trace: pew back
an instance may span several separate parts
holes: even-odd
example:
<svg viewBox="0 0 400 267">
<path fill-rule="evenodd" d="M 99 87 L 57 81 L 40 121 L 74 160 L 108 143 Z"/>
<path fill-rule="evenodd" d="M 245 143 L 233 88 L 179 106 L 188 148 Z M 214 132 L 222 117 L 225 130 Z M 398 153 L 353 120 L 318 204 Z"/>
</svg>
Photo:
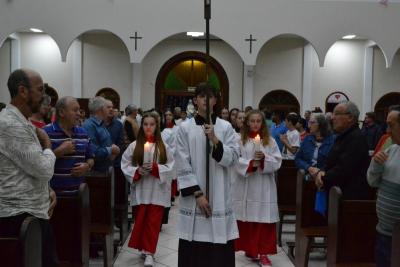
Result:
<svg viewBox="0 0 400 267">
<path fill-rule="evenodd" d="M 42 267 L 42 242 L 41 229 L 40 224 L 37 218 L 31 217 L 27 217 L 23 222 L 21 226 L 19 236 L 8 237 L 4 237 L 0 238 L 0 260 L 1 266 L 26 267 Z"/>
<path fill-rule="evenodd" d="M 327 258 L 328 266 L 336 266 L 339 264 L 356 264 L 368 266 L 368 264 L 374 264 L 374 250 L 376 235 L 375 227 L 377 223 L 376 210 L 376 200 L 343 200 L 341 190 L 337 186 L 330 189 L 329 201 L 328 230 L 328 254 Z"/>
<path fill-rule="evenodd" d="M 89 266 L 89 236 L 90 218 L 89 195 L 89 189 L 86 183 L 83 183 L 77 192 L 70 194 L 63 192 L 57 192 L 57 206 L 50 221 L 53 227 L 57 245 L 57 252 L 61 265 L 65 263 L 69 266 Z"/>
<path fill-rule="evenodd" d="M 106 234 L 113 233 L 114 219 L 114 171 L 112 167 L 111 167 L 108 172 L 91 172 L 87 174 L 86 179 L 90 192 L 90 208 L 91 220 L 90 233 Z"/>
<path fill-rule="evenodd" d="M 395 226 L 393 231 L 392 240 L 391 262 L 391 266 L 393 267 L 397 267 L 400 266 L 400 222 L 398 222 Z"/>
<path fill-rule="evenodd" d="M 283 160 L 280 168 L 277 173 L 277 185 L 278 205 L 280 211 L 291 212 L 295 213 L 296 201 L 296 185 L 297 169 L 295 165 L 294 160 Z"/>
</svg>

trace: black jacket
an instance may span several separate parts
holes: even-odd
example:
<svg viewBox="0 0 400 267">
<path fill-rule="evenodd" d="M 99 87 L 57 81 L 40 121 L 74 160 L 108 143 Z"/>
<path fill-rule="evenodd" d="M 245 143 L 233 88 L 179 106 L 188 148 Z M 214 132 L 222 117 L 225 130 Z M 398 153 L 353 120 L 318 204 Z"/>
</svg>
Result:
<svg viewBox="0 0 400 267">
<path fill-rule="evenodd" d="M 334 144 L 327 158 L 325 169 L 325 176 L 321 179 L 323 180 L 325 189 L 329 190 L 333 186 L 337 186 L 341 188 L 344 199 L 367 199 L 369 190 L 366 177 L 367 170 L 369 166 L 370 160 L 367 141 L 365 137 L 357 125 L 354 126 L 337 136 Z"/>
</svg>

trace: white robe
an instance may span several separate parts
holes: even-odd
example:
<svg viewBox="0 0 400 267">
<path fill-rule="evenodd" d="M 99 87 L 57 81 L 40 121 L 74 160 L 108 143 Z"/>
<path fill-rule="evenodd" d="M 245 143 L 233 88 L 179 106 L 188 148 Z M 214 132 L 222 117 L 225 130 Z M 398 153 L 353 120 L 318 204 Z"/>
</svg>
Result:
<svg viewBox="0 0 400 267">
<path fill-rule="evenodd" d="M 170 148 L 171 154 L 175 156 L 176 148 L 176 137 L 178 130 L 179 127 L 175 125 L 173 128 L 165 128 L 161 133 L 162 139 L 165 144 Z"/>
<path fill-rule="evenodd" d="M 178 234 L 179 238 L 190 241 L 195 241 L 217 243 L 225 244 L 229 240 L 238 238 L 238 231 L 235 217 L 233 213 L 230 187 L 231 179 L 228 175 L 228 168 L 234 164 L 237 160 L 239 155 L 239 145 L 236 141 L 236 135 L 230 123 L 217 118 L 214 127 L 214 131 L 216 136 L 223 145 L 223 155 L 221 161 L 217 162 L 210 154 L 210 197 L 209 201 L 212 209 L 212 217 L 206 218 L 196 206 L 196 201 L 193 195 L 180 198 L 178 229 Z M 205 150 L 206 138 L 202 126 L 196 124 L 195 119 L 191 118 L 182 123 L 179 128 L 177 138 L 177 150 L 176 157 L 179 188 L 184 189 L 198 185 L 205 194 L 206 182 L 206 165 L 205 158 L 206 154 Z"/>
<path fill-rule="evenodd" d="M 279 221 L 279 212 L 277 202 L 277 192 L 274 173 L 280 168 L 282 161 L 282 157 L 279 149 L 274 139 L 270 136 L 269 145 L 264 147 L 261 143 L 261 151 L 265 154 L 264 167 L 262 171 L 259 167 L 255 172 L 247 173 L 250 162 L 254 157 L 255 149 L 255 145 L 253 139 L 249 139 L 244 146 L 240 140 L 240 156 L 239 160 L 235 166 L 236 174 L 232 188 L 232 195 L 235 215 L 238 220 L 248 222 L 273 223 Z"/>
<path fill-rule="evenodd" d="M 138 167 L 132 165 L 132 158 L 136 143 L 134 140 L 128 147 L 122 155 L 121 164 L 121 168 L 126 178 L 131 186 L 131 197 L 130 202 L 131 206 L 143 204 L 152 204 L 166 207 L 170 207 L 171 187 L 171 181 L 176 175 L 174 168 L 175 161 L 168 146 L 166 144 L 167 160 L 166 164 L 158 164 L 159 178 L 154 177 L 150 174 L 142 177 L 139 181 L 133 183 L 133 178 Z M 152 145 L 151 158 L 153 158 L 153 156 L 155 145 Z"/>
</svg>

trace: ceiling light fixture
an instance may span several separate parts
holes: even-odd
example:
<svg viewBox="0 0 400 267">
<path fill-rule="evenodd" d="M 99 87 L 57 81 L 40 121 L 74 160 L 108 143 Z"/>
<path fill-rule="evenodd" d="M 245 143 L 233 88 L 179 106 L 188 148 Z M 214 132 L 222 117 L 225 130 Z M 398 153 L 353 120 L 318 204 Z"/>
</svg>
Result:
<svg viewBox="0 0 400 267">
<path fill-rule="evenodd" d="M 204 32 L 187 32 L 186 35 L 188 36 L 197 37 L 204 36 Z"/>
<path fill-rule="evenodd" d="M 30 31 L 37 33 L 42 33 L 43 31 L 39 29 L 35 28 L 30 28 Z"/>
<path fill-rule="evenodd" d="M 353 34 L 349 35 L 347 35 L 342 37 L 342 39 L 347 39 L 348 40 L 353 39 L 357 36 Z"/>
</svg>

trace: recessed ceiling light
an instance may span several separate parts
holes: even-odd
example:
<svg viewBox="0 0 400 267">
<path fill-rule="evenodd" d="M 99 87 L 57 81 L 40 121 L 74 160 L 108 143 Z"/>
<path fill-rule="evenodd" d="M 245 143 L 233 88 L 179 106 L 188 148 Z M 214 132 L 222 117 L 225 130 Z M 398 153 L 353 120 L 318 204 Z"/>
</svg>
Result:
<svg viewBox="0 0 400 267">
<path fill-rule="evenodd" d="M 342 39 L 353 39 L 357 36 L 355 35 L 351 34 L 353 35 L 347 35 L 342 37 Z"/>
<path fill-rule="evenodd" d="M 187 32 L 187 34 L 186 32 L 187 36 L 197 37 L 204 36 L 204 32 Z"/>
<path fill-rule="evenodd" d="M 35 28 L 30 28 L 31 31 L 37 33 L 42 33 L 43 31 L 39 29 Z"/>
</svg>

